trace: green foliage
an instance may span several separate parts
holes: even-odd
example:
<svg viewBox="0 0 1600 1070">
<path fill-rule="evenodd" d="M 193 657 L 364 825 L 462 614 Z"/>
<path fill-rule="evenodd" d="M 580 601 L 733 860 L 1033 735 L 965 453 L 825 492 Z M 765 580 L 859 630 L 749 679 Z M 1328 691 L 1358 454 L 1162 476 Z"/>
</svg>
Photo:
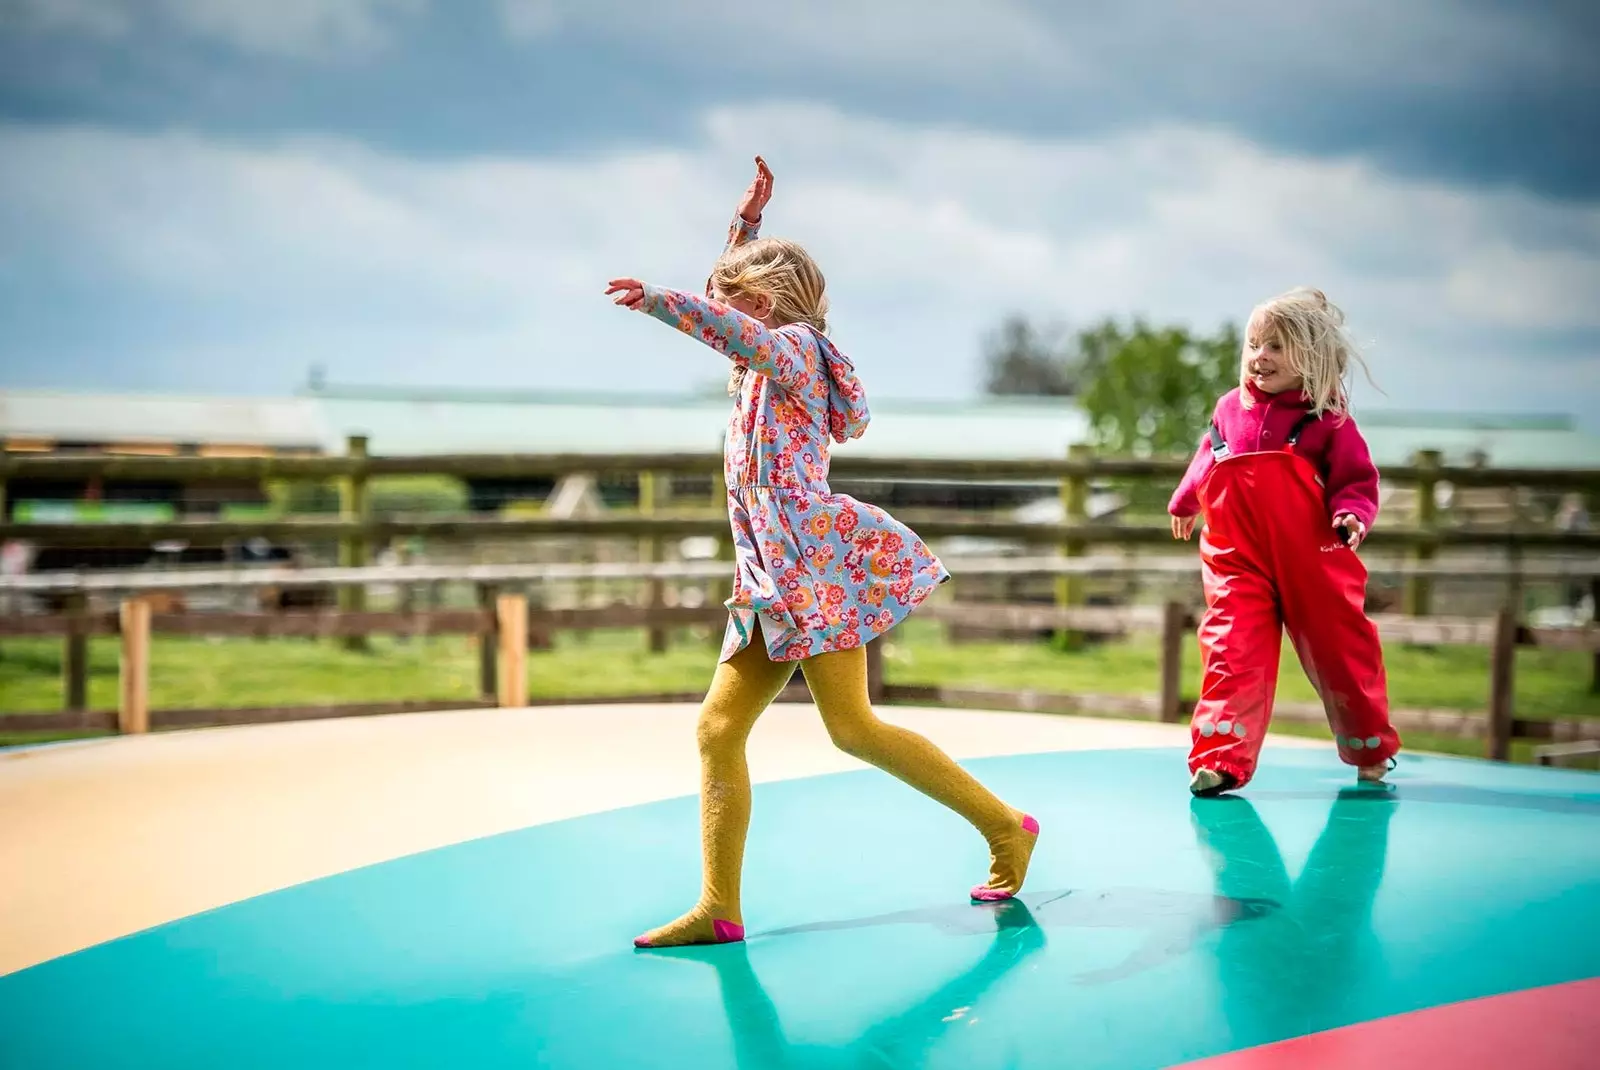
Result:
<svg viewBox="0 0 1600 1070">
<path fill-rule="evenodd" d="M 268 483 L 266 491 L 273 510 L 280 515 L 307 515 L 337 513 L 339 509 L 339 497 L 336 485 L 330 481 L 285 480 Z"/>
<path fill-rule="evenodd" d="M 462 480 L 450 476 L 413 475 L 409 476 L 390 476 L 372 480 L 369 489 L 371 510 L 375 516 L 383 517 L 399 514 L 433 513 L 448 514 L 467 512 L 468 506 L 467 487 Z"/>
<path fill-rule="evenodd" d="M 379 518 L 399 514 L 466 512 L 468 506 L 466 485 L 460 480 L 450 476 L 412 475 L 376 477 L 369 484 L 369 505 L 373 514 Z M 272 510 L 280 515 L 297 516 L 301 515 L 338 514 L 340 507 L 339 487 L 337 481 L 320 481 L 294 480 L 269 483 L 267 491 Z"/>
<path fill-rule="evenodd" d="M 1079 348 L 1090 359 L 1085 362 L 1086 388 L 1078 399 L 1091 422 L 1097 446 L 1113 453 L 1138 456 L 1191 452 L 1209 422 L 1217 399 L 1237 384 L 1241 340 L 1234 326 L 1223 327 L 1215 336 L 1197 336 L 1180 327 L 1152 327 L 1138 319 L 1126 328 L 1109 320 L 1080 336 L 1090 343 Z"/>
<path fill-rule="evenodd" d="M 986 389 L 993 395 L 1075 395 L 1090 420 L 1097 446 L 1112 453 L 1139 455 L 1191 452 L 1208 423 L 1216 400 L 1236 384 L 1242 341 L 1234 325 L 1224 326 L 1213 335 L 1198 335 L 1183 327 L 1150 325 L 1138 317 L 1126 324 L 1110 317 L 1075 333 L 1035 326 L 1021 316 L 1009 316 L 985 343 Z"/>
</svg>

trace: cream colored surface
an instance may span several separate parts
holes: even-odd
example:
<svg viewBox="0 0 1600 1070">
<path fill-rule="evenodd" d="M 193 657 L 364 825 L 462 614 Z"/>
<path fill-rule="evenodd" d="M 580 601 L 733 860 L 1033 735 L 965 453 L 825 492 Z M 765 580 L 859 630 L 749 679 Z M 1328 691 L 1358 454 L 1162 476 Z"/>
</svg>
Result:
<svg viewBox="0 0 1600 1070">
<path fill-rule="evenodd" d="M 694 706 L 617 705 L 434 713 L 178 732 L 0 754 L 0 974 L 201 911 L 367 864 L 549 821 L 697 792 Z M 1040 715 L 894 707 L 881 712 L 886 719 L 914 727 L 958 758 L 1063 750 L 1187 745 L 1187 726 Z M 811 706 L 777 705 L 761 718 L 749 743 L 752 778 L 758 782 L 865 768 L 833 747 Z M 1174 762 L 1174 793 L 1185 791 L 1185 769 Z M 1317 745 L 1274 736 L 1268 746 Z"/>
</svg>

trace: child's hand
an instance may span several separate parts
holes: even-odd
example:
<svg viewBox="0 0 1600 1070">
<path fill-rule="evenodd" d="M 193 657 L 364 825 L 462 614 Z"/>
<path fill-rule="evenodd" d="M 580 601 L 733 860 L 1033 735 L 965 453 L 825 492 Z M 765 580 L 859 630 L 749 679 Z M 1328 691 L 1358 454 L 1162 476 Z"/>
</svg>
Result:
<svg viewBox="0 0 1600 1070">
<path fill-rule="evenodd" d="M 1364 540 L 1366 530 L 1362 522 L 1353 515 L 1346 513 L 1335 518 L 1333 522 L 1333 528 L 1344 530 L 1346 543 L 1351 550 L 1357 549 Z"/>
<path fill-rule="evenodd" d="M 1174 539 L 1189 540 L 1197 524 L 1198 516 L 1191 515 L 1186 517 L 1172 516 L 1171 521 L 1171 529 Z"/>
<path fill-rule="evenodd" d="M 634 310 L 640 310 L 644 299 L 644 282 L 631 278 L 620 278 L 611 280 L 605 293 L 609 296 L 615 294 L 614 304 Z"/>
<path fill-rule="evenodd" d="M 759 156 L 755 158 L 757 174 L 745 193 L 737 211 L 746 223 L 753 224 L 759 222 L 765 207 L 772 195 L 773 175 L 763 158 Z"/>
</svg>

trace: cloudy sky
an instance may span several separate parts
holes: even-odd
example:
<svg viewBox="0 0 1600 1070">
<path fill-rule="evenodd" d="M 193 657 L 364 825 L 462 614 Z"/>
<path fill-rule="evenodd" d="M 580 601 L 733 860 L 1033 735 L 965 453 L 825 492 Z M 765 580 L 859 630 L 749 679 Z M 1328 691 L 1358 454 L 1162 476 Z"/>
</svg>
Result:
<svg viewBox="0 0 1600 1070">
<path fill-rule="evenodd" d="M 823 0 L 758 6 L 722 0 L 659 0 L 630 6 L 555 0 L 0 0 L 0 386 L 287 393 L 318 363 L 335 382 L 681 391 L 722 380 L 712 355 L 645 318 L 612 309 L 600 292 L 613 274 L 694 288 L 702 282 L 757 151 L 778 173 L 766 231 L 804 240 L 828 274 L 836 334 L 879 397 L 960 397 L 979 390 L 981 338 L 1008 311 L 1072 323 L 1131 313 L 1211 329 L 1275 292 L 1309 282 L 1345 306 L 1387 396 L 1363 398 L 1389 407 L 1571 412 L 1600 427 L 1600 12 L 1593 0 L 1351 0 L 1315 4 L 1281 0 Z"/>
</svg>

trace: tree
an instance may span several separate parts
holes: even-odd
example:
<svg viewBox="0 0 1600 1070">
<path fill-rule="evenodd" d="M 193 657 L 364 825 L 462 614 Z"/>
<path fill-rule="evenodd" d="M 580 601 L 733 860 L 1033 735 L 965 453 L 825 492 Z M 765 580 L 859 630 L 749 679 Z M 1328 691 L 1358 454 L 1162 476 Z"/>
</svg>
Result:
<svg viewBox="0 0 1600 1070">
<path fill-rule="evenodd" d="M 1076 395 L 1081 387 L 1081 378 L 1070 347 L 1056 340 L 1063 332 L 1057 329 L 1040 330 L 1018 313 L 1005 319 L 997 330 L 985 339 L 986 391 L 992 395 L 1062 396 Z"/>
<path fill-rule="evenodd" d="M 1139 456 L 1192 452 L 1209 422 L 1217 399 L 1237 383 L 1242 343 L 1236 328 L 1228 324 L 1211 337 L 1195 336 L 1182 327 L 1153 327 L 1137 319 L 1126 329 L 1108 320 L 1094 332 L 1098 357 L 1079 400 L 1094 432 L 1096 445 L 1110 452 Z"/>
<path fill-rule="evenodd" d="M 1097 446 L 1110 452 L 1140 456 L 1191 452 L 1209 422 L 1216 400 L 1237 382 L 1242 339 L 1231 324 L 1208 338 L 1177 326 L 1154 327 L 1138 317 L 1125 324 L 1112 317 L 1072 334 L 1052 343 L 1048 334 L 1016 315 L 1007 318 L 986 342 L 987 387 L 989 394 L 1074 395 L 1089 419 Z"/>
</svg>

